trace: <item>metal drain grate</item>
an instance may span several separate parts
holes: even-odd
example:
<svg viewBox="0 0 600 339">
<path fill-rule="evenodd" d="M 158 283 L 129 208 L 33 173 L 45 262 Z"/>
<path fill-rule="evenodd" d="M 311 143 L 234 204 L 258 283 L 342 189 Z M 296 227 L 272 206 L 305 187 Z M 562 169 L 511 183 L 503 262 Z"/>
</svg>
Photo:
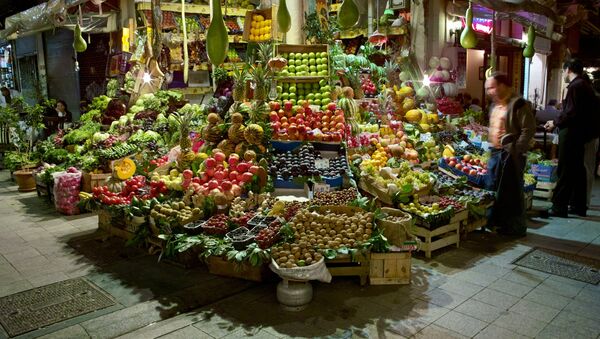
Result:
<svg viewBox="0 0 600 339">
<path fill-rule="evenodd" d="M 512 262 L 517 265 L 560 276 L 592 284 L 598 284 L 600 281 L 600 262 L 592 259 L 554 250 L 539 248 L 534 249 Z"/>
<path fill-rule="evenodd" d="M 0 322 L 8 334 L 12 337 L 94 311 L 117 304 L 110 296 L 84 278 L 77 278 L 51 284 L 0 298 Z"/>
</svg>

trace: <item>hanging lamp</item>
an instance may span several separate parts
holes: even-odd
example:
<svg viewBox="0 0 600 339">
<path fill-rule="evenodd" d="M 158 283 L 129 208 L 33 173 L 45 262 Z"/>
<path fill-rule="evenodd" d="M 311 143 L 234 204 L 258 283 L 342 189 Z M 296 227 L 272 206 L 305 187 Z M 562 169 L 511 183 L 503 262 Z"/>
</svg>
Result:
<svg viewBox="0 0 600 339">
<path fill-rule="evenodd" d="M 387 42 L 387 36 L 379 32 L 379 0 L 377 0 L 377 27 L 375 31 L 369 36 L 368 41 L 370 43 L 377 46 L 381 46 Z"/>
</svg>

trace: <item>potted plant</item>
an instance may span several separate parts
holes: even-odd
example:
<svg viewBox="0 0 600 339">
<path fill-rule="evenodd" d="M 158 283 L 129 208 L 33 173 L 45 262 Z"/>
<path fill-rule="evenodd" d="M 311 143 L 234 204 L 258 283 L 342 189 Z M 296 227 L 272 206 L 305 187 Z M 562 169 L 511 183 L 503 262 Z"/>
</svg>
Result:
<svg viewBox="0 0 600 339">
<path fill-rule="evenodd" d="M 13 168 L 19 164 L 21 168 L 13 173 L 20 192 L 28 192 L 36 189 L 35 178 L 33 174 L 33 170 L 37 164 L 37 160 L 33 156 L 35 136 L 38 131 L 44 128 L 43 121 L 45 112 L 48 106 L 52 106 L 52 101 L 46 100 L 43 105 L 37 104 L 32 106 L 25 103 L 21 103 L 24 114 L 22 127 L 18 121 L 15 129 L 16 135 L 14 142 L 16 149 L 10 156 Z"/>
</svg>

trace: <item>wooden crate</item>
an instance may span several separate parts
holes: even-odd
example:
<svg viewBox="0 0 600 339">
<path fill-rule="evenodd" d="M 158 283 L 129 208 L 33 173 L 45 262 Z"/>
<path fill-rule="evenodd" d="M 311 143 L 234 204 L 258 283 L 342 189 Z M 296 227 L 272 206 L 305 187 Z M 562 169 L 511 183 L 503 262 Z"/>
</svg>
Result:
<svg viewBox="0 0 600 339">
<path fill-rule="evenodd" d="M 326 44 L 303 45 L 289 44 L 278 44 L 276 47 L 276 55 L 280 55 L 283 53 L 295 53 L 326 52 L 329 54 L 329 46 Z"/>
<path fill-rule="evenodd" d="M 459 211 L 450 219 L 450 223 L 454 223 L 457 222 L 462 224 L 467 222 L 468 216 L 468 210 L 466 209 L 462 209 L 464 210 Z"/>
<path fill-rule="evenodd" d="M 98 174 L 83 172 L 82 181 L 82 191 L 85 192 L 91 193 L 93 188 L 96 187 L 103 186 L 106 179 L 112 175 L 109 173 L 104 173 Z"/>
<path fill-rule="evenodd" d="M 556 182 L 544 182 L 538 181 L 536 185 L 536 189 L 533 192 L 533 196 L 538 198 L 542 198 L 546 199 L 551 200 L 553 196 L 553 192 L 556 186 Z"/>
<path fill-rule="evenodd" d="M 246 262 L 242 263 L 231 262 L 222 257 L 210 256 L 208 262 L 208 269 L 211 274 L 235 278 L 260 282 L 270 279 L 273 275 L 273 274 L 268 267 L 268 263 L 258 267 L 253 266 Z"/>
<path fill-rule="evenodd" d="M 431 252 L 435 250 L 456 244 L 457 249 L 459 247 L 460 239 L 460 222 L 454 222 L 438 228 L 431 230 L 421 227 L 415 226 L 413 229 L 413 234 L 421 238 L 422 243 L 420 250 L 424 251 L 427 259 L 431 258 Z M 437 237 L 434 241 L 433 238 Z"/>
<path fill-rule="evenodd" d="M 465 234 L 471 232 L 472 232 L 486 226 L 488 221 L 487 218 L 476 218 L 469 220 L 469 222 L 464 225 L 462 229 L 464 235 Z"/>
<path fill-rule="evenodd" d="M 407 284 L 410 284 L 411 278 L 411 252 L 394 252 L 392 253 L 371 253 L 370 260 L 370 268 L 369 281 L 371 285 Z"/>
<path fill-rule="evenodd" d="M 243 33 L 242 40 L 248 42 L 266 42 L 264 41 L 256 41 L 250 40 L 251 27 L 252 19 L 253 15 L 262 15 L 266 19 L 271 20 L 271 40 L 281 40 L 278 33 L 277 18 L 277 14 L 278 6 L 274 5 L 272 7 L 264 9 L 248 10 L 245 15 Z"/>
<path fill-rule="evenodd" d="M 370 256 L 369 253 L 364 254 L 358 252 L 354 262 L 350 256 L 351 255 L 339 255 L 334 259 L 326 259 L 326 264 L 329 271 L 332 276 L 359 276 L 361 286 L 366 284 L 369 273 L 369 260 Z"/>
</svg>

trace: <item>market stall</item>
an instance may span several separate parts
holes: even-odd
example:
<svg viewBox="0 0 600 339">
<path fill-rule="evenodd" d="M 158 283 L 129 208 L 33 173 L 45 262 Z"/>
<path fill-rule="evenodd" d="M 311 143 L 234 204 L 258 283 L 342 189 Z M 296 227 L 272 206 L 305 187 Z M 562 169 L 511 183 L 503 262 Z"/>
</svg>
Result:
<svg viewBox="0 0 600 339">
<path fill-rule="evenodd" d="M 495 194 L 487 190 L 487 132 L 481 112 L 464 110 L 455 102 L 454 67 L 447 58 L 433 58 L 423 73 L 411 59 L 406 12 L 387 11 L 380 21 L 383 38 L 371 39 L 355 50 L 339 40 L 323 44 L 297 45 L 279 43 L 277 37 L 285 30 L 284 2 L 280 7 L 254 10 L 242 1 L 224 10 L 225 18 L 214 14 L 211 22 L 207 5 L 163 4 L 161 34 L 165 42 L 160 59 L 149 55 L 150 30 L 137 30 L 131 52 L 109 82 L 106 95 L 95 98 L 77 124 L 40 142 L 36 149 L 43 166 L 37 173 L 38 181 L 52 193 L 58 211 L 70 215 L 86 209 L 98 213 L 100 228 L 190 267 L 203 260 L 213 273 L 260 281 L 267 278 L 270 268 L 284 279 L 283 295 L 293 281 L 323 280 L 340 275 L 359 276 L 362 284 L 409 284 L 411 255 L 422 251 L 428 259 L 442 248 L 460 245 L 461 236 L 484 225 Z M 222 33 L 231 44 L 256 44 L 240 52 L 236 45 L 211 46 L 207 36 Z M 215 93 L 207 103 L 196 104 L 194 87 Z M 145 22 L 153 21 L 150 2 L 137 6 Z M 183 77 L 189 71 L 204 72 L 205 84 L 198 85 L 195 72 Z M 228 30 L 211 34 L 213 24 L 225 24 Z M 342 21 L 351 19 L 342 5 L 339 9 Z"/>
</svg>

